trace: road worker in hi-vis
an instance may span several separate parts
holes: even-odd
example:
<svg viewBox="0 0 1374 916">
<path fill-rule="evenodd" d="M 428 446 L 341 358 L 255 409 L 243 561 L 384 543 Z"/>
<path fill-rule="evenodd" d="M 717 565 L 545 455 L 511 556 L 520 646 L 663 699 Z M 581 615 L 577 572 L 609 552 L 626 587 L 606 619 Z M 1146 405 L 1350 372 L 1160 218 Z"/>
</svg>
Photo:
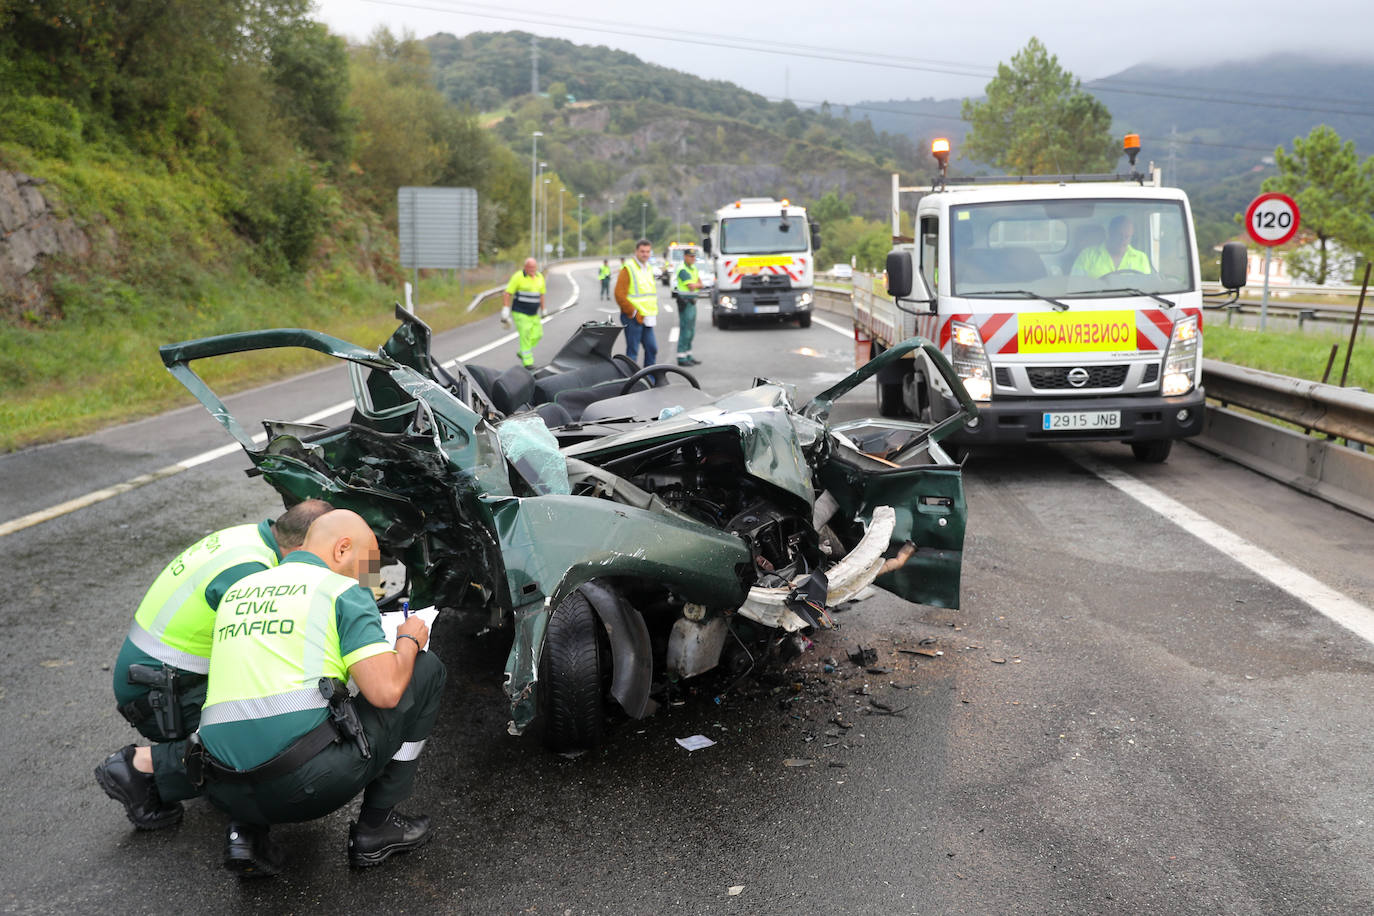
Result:
<svg viewBox="0 0 1374 916">
<path fill-rule="evenodd" d="M 542 319 L 545 313 L 545 301 L 546 285 L 544 275 L 539 272 L 536 260 L 532 257 L 525 260 L 522 270 L 511 276 L 503 297 L 502 324 L 514 322 L 519 338 L 519 356 L 526 369 L 534 366 L 533 353 L 535 347 L 543 336 Z"/>
<path fill-rule="evenodd" d="M 203 794 L 230 816 L 224 866 L 244 878 L 276 874 L 282 863 L 268 839 L 269 825 L 318 819 L 342 807 L 362 791 L 362 809 L 348 836 L 348 858 L 353 866 L 377 865 L 394 853 L 416 849 L 432 836 L 428 816 L 406 816 L 393 809 L 411 795 L 419 754 L 435 721 L 446 675 L 443 664 L 425 649 L 430 631 L 418 615 L 401 622 L 394 645 L 387 641 L 373 595 L 359 585 L 381 569 L 377 538 L 360 515 L 343 509 L 321 515 L 310 527 L 301 549 L 288 554 L 278 566 L 239 580 L 221 599 L 215 621 L 207 694 L 198 732 L 185 741 L 114 753 L 96 773 L 109 794 L 124 803 L 131 818 L 150 800 L 166 803 Z M 351 677 L 360 693 L 351 698 L 345 684 Z"/>
</svg>

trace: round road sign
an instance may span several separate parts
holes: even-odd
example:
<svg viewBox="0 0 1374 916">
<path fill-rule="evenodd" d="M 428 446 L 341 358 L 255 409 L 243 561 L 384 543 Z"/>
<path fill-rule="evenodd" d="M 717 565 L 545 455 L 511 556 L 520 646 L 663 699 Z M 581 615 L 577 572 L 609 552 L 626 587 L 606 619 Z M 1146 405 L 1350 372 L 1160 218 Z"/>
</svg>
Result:
<svg viewBox="0 0 1374 916">
<path fill-rule="evenodd" d="M 1299 211 L 1294 199 L 1284 194 L 1271 192 L 1259 195 L 1249 206 L 1245 215 L 1246 229 L 1251 239 L 1262 246 L 1275 246 L 1284 244 L 1294 237 L 1299 227 Z"/>
</svg>

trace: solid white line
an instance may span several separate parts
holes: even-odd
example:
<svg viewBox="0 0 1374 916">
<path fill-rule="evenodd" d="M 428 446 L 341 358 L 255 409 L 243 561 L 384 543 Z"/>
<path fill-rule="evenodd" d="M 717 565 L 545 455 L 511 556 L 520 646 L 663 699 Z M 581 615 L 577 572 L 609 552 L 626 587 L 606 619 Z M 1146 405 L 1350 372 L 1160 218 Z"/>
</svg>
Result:
<svg viewBox="0 0 1374 916">
<path fill-rule="evenodd" d="M 1374 611 L 1329 587 L 1227 529 L 1216 524 L 1138 479 L 1082 453 L 1070 455 L 1078 463 L 1136 501 L 1169 519 L 1185 531 L 1217 549 L 1251 571 L 1370 643 L 1374 643 Z"/>
<path fill-rule="evenodd" d="M 672 343 L 678 341 L 680 331 L 679 327 L 675 326 L 669 332 L 668 342 Z"/>
<path fill-rule="evenodd" d="M 845 328 L 835 324 L 825 319 L 816 316 L 813 311 L 812 322 L 842 335 L 848 338 L 853 339 L 854 332 L 853 327 Z"/>
<path fill-rule="evenodd" d="M 164 479 L 241 450 L 241 446 L 235 442 L 203 452 L 157 470 L 137 476 L 121 483 L 97 490 L 48 508 L 0 524 L 0 538 L 103 501 L 153 482 Z M 442 363 L 444 368 L 449 368 L 459 362 L 464 362 L 516 339 L 518 334 L 511 332 L 489 343 Z M 355 401 L 349 399 L 297 419 L 295 423 L 310 424 L 352 408 Z M 577 303 L 579 289 L 576 281 L 572 281 L 572 293 L 552 314 L 545 317 L 544 321 L 548 322 Z M 562 269 L 556 267 L 551 272 L 570 273 L 577 268 L 570 267 Z M 260 433 L 253 437 L 254 442 L 265 442 L 266 434 Z"/>
</svg>

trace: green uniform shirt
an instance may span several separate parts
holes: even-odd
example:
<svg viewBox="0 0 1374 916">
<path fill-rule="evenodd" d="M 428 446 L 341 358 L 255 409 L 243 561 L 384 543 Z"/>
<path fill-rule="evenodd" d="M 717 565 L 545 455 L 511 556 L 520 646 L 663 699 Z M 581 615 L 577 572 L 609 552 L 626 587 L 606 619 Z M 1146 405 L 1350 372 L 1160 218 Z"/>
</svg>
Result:
<svg viewBox="0 0 1374 916">
<path fill-rule="evenodd" d="M 677 271 L 675 289 L 677 294 L 686 298 L 694 298 L 697 291 L 690 289 L 690 284 L 699 283 L 699 272 L 695 264 L 689 266 L 685 264 Z"/>
<path fill-rule="evenodd" d="M 1070 273 L 1075 276 L 1100 277 L 1117 270 L 1130 270 L 1148 274 L 1152 271 L 1148 257 L 1140 250 L 1128 245 L 1121 258 L 1120 263 L 1116 263 L 1104 244 L 1084 249 L 1077 257 Z"/>
<path fill-rule="evenodd" d="M 184 642 L 189 653 L 200 658 L 181 657 L 178 665 L 177 653 L 183 651 L 174 646 L 160 646 L 155 648 L 162 657 L 157 657 L 136 643 L 133 636 L 126 637 L 113 668 L 113 690 L 118 704 L 122 705 L 147 694 L 149 688 L 128 684 L 129 665 L 140 664 L 159 667 L 166 661 L 181 670 L 203 674 L 207 669 L 214 614 L 224 593 L 237 581 L 247 576 L 271 567 L 265 560 L 268 553 L 274 558 L 280 550 L 271 530 L 271 520 L 265 520 L 254 526 L 264 548 L 262 559 L 254 559 L 235 564 L 213 576 L 204 587 L 186 598 L 186 604 L 203 602 L 208 612 L 188 622 L 195 625 L 198 633 L 182 632 L 177 642 Z M 234 529 L 228 529 L 209 536 L 184 552 L 164 569 L 158 578 L 169 577 L 191 578 L 200 569 L 216 561 L 217 551 L 202 549 Z M 148 645 L 149 634 L 145 632 L 137 638 Z"/>
<path fill-rule="evenodd" d="M 537 273 L 531 277 L 522 270 L 513 275 L 506 288 L 506 292 L 512 294 L 512 312 L 534 315 L 539 313 L 542 296 L 546 293 L 545 279 L 542 273 Z"/>
<path fill-rule="evenodd" d="M 327 705 L 318 692 L 319 677 L 348 678 L 348 669 L 359 661 L 394 649 L 386 640 L 374 597 L 355 582 L 333 572 L 315 554 L 295 550 L 277 567 L 241 580 L 223 596 L 216 617 L 212 662 L 200 733 L 204 745 L 218 761 L 244 771 L 270 759 L 327 719 Z"/>
</svg>

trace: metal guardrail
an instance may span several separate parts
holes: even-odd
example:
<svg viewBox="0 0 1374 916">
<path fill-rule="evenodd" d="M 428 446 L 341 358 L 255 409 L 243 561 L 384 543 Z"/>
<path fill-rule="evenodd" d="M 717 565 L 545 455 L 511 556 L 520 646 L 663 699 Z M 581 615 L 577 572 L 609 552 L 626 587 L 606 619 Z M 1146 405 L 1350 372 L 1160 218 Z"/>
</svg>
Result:
<svg viewBox="0 0 1374 916">
<path fill-rule="evenodd" d="M 1361 285 L 1337 285 L 1317 286 L 1274 285 L 1271 279 L 1270 294 L 1272 307 L 1274 295 L 1332 296 L 1359 297 Z M 1204 292 L 1210 295 L 1223 293 L 1224 291 L 1219 282 L 1204 281 L 1201 285 Z M 1249 295 L 1258 295 L 1259 291 L 1254 287 L 1247 285 L 1246 290 Z"/>
<path fill-rule="evenodd" d="M 1374 446 L 1374 393 L 1298 379 L 1209 359 L 1203 359 L 1203 380 L 1207 394 L 1225 406 L 1234 406 L 1257 412 L 1329 436 Z"/>
</svg>

